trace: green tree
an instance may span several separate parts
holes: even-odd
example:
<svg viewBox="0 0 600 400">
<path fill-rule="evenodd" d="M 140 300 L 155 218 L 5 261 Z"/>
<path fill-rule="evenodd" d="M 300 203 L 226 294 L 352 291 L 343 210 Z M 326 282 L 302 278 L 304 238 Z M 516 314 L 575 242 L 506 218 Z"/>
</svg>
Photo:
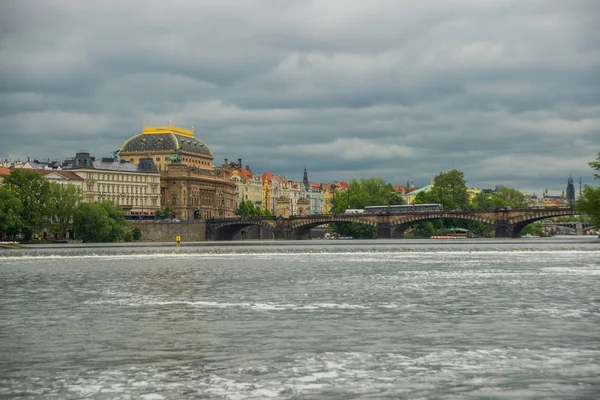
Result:
<svg viewBox="0 0 600 400">
<path fill-rule="evenodd" d="M 447 172 L 440 172 L 434 179 L 434 184 L 430 190 L 421 192 L 417 195 L 414 201 L 415 204 L 442 204 L 445 210 L 469 209 L 470 205 L 469 196 L 463 172 L 455 169 Z M 457 227 L 462 228 L 469 229 L 469 224 L 467 220 L 453 219 L 431 221 L 434 231 L 439 231 L 444 229 Z M 425 223 L 415 224 L 415 235 L 423 236 L 427 236 L 431 230 L 431 226 Z"/>
<path fill-rule="evenodd" d="M 82 240 L 84 242 L 103 242 L 105 238 L 109 236 L 110 229 L 109 218 L 108 214 L 101 204 L 97 202 L 91 203 L 81 203 L 76 210 L 74 217 L 74 227 L 75 237 Z"/>
<path fill-rule="evenodd" d="M 392 185 L 379 178 L 362 178 L 358 180 L 354 178 L 350 180 L 348 189 L 345 191 L 336 191 L 333 202 L 332 213 L 341 214 L 345 213 L 346 209 L 362 209 L 367 206 L 404 204 L 400 195 L 394 191 Z M 336 223 L 331 225 L 332 229 L 338 233 L 345 236 L 351 236 L 357 238 L 370 238 L 374 236 L 375 232 L 375 228 L 361 223 Z"/>
<path fill-rule="evenodd" d="M 600 152 L 599 150 L 597 157 L 597 159 L 588 163 L 595 171 L 600 171 Z M 598 173 L 594 173 L 594 178 L 596 179 L 600 179 L 600 174 Z"/>
<path fill-rule="evenodd" d="M 480 191 L 471 201 L 471 207 L 476 210 L 492 210 L 500 208 L 504 208 L 509 206 L 509 202 L 498 194 L 496 193 L 491 193 L 487 194 Z"/>
<path fill-rule="evenodd" d="M 435 176 L 432 190 L 428 192 L 422 192 L 417 195 L 417 201 L 421 195 L 422 200 L 416 204 L 435 203 L 439 203 L 443 205 L 445 210 L 463 210 L 469 208 L 469 194 L 467 191 L 467 184 L 465 180 L 465 176 L 463 172 L 455 169 L 447 172 L 441 172 Z"/>
<path fill-rule="evenodd" d="M 595 227 L 600 227 L 600 187 L 592 187 L 588 185 L 585 185 L 582 195 L 576 200 L 576 207 L 579 211 L 588 215 L 590 219 L 590 223 Z M 596 160 L 589 162 L 589 165 L 596 171 L 600 171 L 600 152 L 599 152 Z M 596 173 L 594 175 L 595 179 L 600 179 L 600 174 Z"/>
<path fill-rule="evenodd" d="M 82 200 L 82 190 L 74 185 L 70 184 L 66 185 L 67 186 L 51 182 L 50 185 L 48 207 L 48 214 L 53 221 L 55 221 L 58 226 L 57 231 L 62 238 L 66 238 L 66 233 L 69 225 L 72 221 L 78 205 Z"/>
<path fill-rule="evenodd" d="M 110 229 L 108 237 L 105 238 L 105 241 L 112 242 L 119 241 L 123 239 L 127 231 L 126 227 L 127 225 L 124 212 L 122 208 L 114 202 L 110 201 L 103 201 L 101 204 L 104 209 L 107 213 L 109 218 L 109 223 Z"/>
<path fill-rule="evenodd" d="M 256 206 L 251 200 L 242 200 L 239 206 L 236 210 L 235 214 L 244 217 L 255 217 L 262 216 L 266 215 L 264 210 L 260 207 Z"/>
<path fill-rule="evenodd" d="M 349 188 L 345 191 L 338 190 L 334 196 L 332 210 L 333 213 L 344 213 L 346 209 L 362 209 L 367 206 L 404 204 L 400 195 L 394 191 L 392 185 L 379 178 L 362 178 L 359 180 L 352 178 L 349 183 Z"/>
<path fill-rule="evenodd" d="M 521 235 L 543 236 L 547 236 L 546 235 L 543 229 L 543 225 L 540 221 L 536 221 L 525 226 L 521 231 Z"/>
<path fill-rule="evenodd" d="M 171 218 L 174 212 L 174 211 L 171 206 L 166 206 L 161 210 L 162 209 L 157 209 L 155 212 L 156 217 L 159 219 L 166 219 Z"/>
<path fill-rule="evenodd" d="M 507 202 L 507 206 L 514 208 L 522 208 L 528 206 L 526 198 L 524 194 L 517 190 L 512 188 L 503 187 L 499 187 L 496 191 L 496 193 L 499 197 Z"/>
<path fill-rule="evenodd" d="M 47 214 L 47 206 L 49 197 L 50 183 L 37 173 L 33 171 L 21 169 L 15 169 L 4 180 L 4 185 L 19 198 L 23 206 L 19 213 L 20 218 L 25 241 L 30 241 L 34 233 L 41 229 Z"/>
<path fill-rule="evenodd" d="M 23 227 L 21 217 L 23 213 L 23 206 L 21 201 L 17 196 L 8 186 L 0 186 L 0 236 L 5 235 L 12 239 L 19 233 L 20 233 Z"/>
<path fill-rule="evenodd" d="M 83 240 L 85 242 L 113 242 L 123 240 L 127 232 L 126 223 L 122 209 L 110 201 L 105 201 L 101 203 L 80 203 L 74 215 L 74 227 L 76 238 Z"/>
</svg>

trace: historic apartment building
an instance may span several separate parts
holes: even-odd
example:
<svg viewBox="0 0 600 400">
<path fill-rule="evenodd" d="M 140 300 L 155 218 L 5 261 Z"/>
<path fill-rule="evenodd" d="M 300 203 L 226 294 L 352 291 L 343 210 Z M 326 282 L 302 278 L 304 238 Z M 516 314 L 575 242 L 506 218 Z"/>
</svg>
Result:
<svg viewBox="0 0 600 400">
<path fill-rule="evenodd" d="M 160 185 L 160 176 L 152 160 L 147 158 L 140 159 L 138 166 L 122 160 L 120 161 L 115 158 L 104 158 L 97 160 L 87 152 L 78 152 L 73 160 L 69 160 L 63 168 L 63 171 L 55 171 L 56 174 L 63 172 L 72 172 L 83 180 L 81 185 L 84 202 L 101 202 L 107 200 L 112 201 L 123 208 L 126 212 L 139 214 L 150 213 L 161 208 L 161 199 L 159 191 Z"/>
</svg>

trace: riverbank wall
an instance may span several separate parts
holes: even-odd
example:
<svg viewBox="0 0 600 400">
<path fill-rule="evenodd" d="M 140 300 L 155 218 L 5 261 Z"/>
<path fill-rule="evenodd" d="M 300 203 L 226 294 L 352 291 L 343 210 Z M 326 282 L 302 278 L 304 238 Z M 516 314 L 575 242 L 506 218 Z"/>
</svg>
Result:
<svg viewBox="0 0 600 400">
<path fill-rule="evenodd" d="M 196 220 L 194 221 L 168 222 L 166 221 L 132 221 L 131 225 L 140 229 L 141 237 L 141 241 L 148 242 L 174 242 L 178 236 L 182 242 L 197 241 L 202 241 L 207 240 L 205 235 L 206 231 L 206 224 L 204 220 Z"/>
<path fill-rule="evenodd" d="M 182 242 L 197 241 L 206 241 L 211 239 L 206 237 L 206 220 L 195 220 L 193 221 L 167 222 L 168 221 L 131 221 L 131 225 L 140 229 L 142 242 L 168 242 L 175 241 L 178 235 Z M 263 227 L 257 226 L 250 226 L 245 228 L 239 233 L 234 236 L 233 240 L 274 240 L 273 232 Z M 312 229 L 309 235 L 309 239 L 320 239 L 325 237 L 325 233 L 330 231 L 326 228 L 319 227 Z"/>
</svg>

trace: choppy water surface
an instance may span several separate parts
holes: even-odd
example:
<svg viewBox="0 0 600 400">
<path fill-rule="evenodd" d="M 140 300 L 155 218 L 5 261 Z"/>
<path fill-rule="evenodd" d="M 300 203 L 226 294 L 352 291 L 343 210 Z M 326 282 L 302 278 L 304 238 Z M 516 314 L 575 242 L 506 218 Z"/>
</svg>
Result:
<svg viewBox="0 0 600 400">
<path fill-rule="evenodd" d="M 508 246 L 469 244 L 449 248 L 431 244 L 415 248 L 405 243 L 329 245 L 176 248 L 40 249 L 0 253 L 0 398 L 136 398 L 149 399 L 192 398 L 230 399 L 299 398 L 320 399 L 373 398 L 597 398 L 600 394 L 600 248 L 594 244 L 551 247 L 519 244 Z"/>
</svg>

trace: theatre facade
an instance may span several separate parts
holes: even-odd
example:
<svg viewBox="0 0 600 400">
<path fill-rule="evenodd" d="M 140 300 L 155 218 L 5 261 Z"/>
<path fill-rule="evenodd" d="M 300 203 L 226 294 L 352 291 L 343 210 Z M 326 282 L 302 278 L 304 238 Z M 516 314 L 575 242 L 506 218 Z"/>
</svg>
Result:
<svg viewBox="0 0 600 400">
<path fill-rule="evenodd" d="M 215 166 L 212 152 L 206 144 L 195 136 L 194 129 L 189 130 L 170 125 L 168 126 L 149 127 L 144 126 L 142 132 L 126 140 L 120 148 L 119 153 L 121 160 L 136 165 L 151 159 L 160 177 L 160 191 L 159 195 L 162 206 L 171 208 L 177 217 L 181 219 L 234 217 L 236 208 L 236 183 L 230 180 L 230 173 L 228 168 Z"/>
</svg>

